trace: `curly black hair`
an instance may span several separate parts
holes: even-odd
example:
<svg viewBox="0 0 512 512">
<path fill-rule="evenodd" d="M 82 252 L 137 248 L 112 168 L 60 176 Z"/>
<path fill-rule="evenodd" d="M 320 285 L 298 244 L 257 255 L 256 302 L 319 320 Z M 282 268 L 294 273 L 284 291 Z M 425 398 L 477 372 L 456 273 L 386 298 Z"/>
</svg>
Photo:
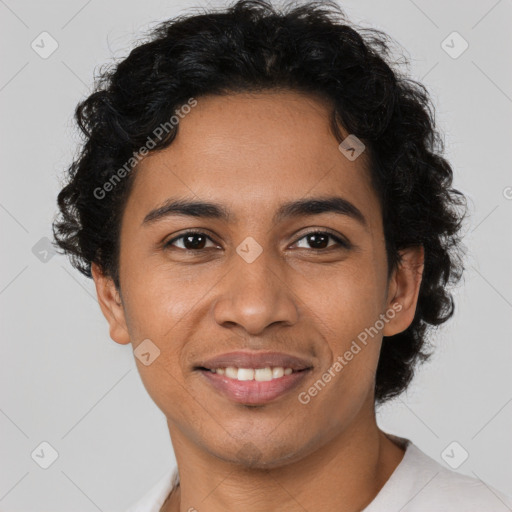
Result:
<svg viewBox="0 0 512 512">
<path fill-rule="evenodd" d="M 461 227 L 466 215 L 466 197 L 452 187 L 453 171 L 443 154 L 444 143 L 435 125 L 434 109 L 426 87 L 408 77 L 391 58 L 393 40 L 381 30 L 351 26 L 341 8 L 334 2 L 287 3 L 279 9 L 262 0 L 241 0 L 222 10 L 212 10 L 167 20 L 149 32 L 149 39 L 142 42 L 124 60 L 101 71 L 92 94 L 76 106 L 75 117 L 84 139 L 80 152 L 67 171 L 67 183 L 58 195 L 59 217 L 52 223 L 56 246 L 68 254 L 73 265 L 85 275 L 91 278 L 91 263 L 97 263 L 120 289 L 118 266 L 120 220 L 135 173 L 126 171 L 119 180 L 119 171 L 163 124 L 167 123 L 178 107 L 201 95 L 224 94 L 282 89 L 300 91 L 327 99 L 332 107 L 331 126 L 338 140 L 342 139 L 338 123 L 350 134 L 355 134 L 366 146 L 372 182 L 381 205 L 389 273 L 400 263 L 399 249 L 423 245 L 425 252 L 424 270 L 414 320 L 406 330 L 391 337 L 384 337 L 375 382 L 375 404 L 380 404 L 398 395 L 408 387 L 418 364 L 432 356 L 426 350 L 430 330 L 449 319 L 454 313 L 454 300 L 446 287 L 459 281 L 464 270 Z M 157 139 L 150 151 L 163 149 L 172 143 L 179 127 L 178 123 Z M 111 182 L 107 195 L 104 185 Z"/>
</svg>

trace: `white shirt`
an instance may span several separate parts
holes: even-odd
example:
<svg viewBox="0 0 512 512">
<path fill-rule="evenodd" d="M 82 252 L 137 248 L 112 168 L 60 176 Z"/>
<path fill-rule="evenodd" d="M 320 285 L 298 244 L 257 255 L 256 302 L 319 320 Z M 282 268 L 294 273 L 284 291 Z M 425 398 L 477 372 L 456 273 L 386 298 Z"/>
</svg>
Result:
<svg viewBox="0 0 512 512">
<path fill-rule="evenodd" d="M 401 461 L 375 498 L 362 512 L 512 512 L 512 496 L 504 494 L 478 479 L 458 473 L 445 467 L 427 455 L 408 439 L 386 433 L 388 437 L 405 448 L 405 453 Z M 171 491 L 173 478 L 177 475 L 176 470 L 172 469 L 167 472 L 145 496 L 129 508 L 126 512 L 159 512 L 162 505 Z"/>
</svg>

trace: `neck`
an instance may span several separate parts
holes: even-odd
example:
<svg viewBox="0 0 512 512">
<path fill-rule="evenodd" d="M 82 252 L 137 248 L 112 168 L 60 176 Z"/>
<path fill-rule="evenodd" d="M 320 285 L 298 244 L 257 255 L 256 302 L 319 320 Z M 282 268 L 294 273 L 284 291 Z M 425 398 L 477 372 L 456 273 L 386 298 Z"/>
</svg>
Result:
<svg viewBox="0 0 512 512">
<path fill-rule="evenodd" d="M 180 484 L 163 505 L 161 512 L 182 512 L 206 509 L 210 512 L 222 512 L 242 507 L 247 512 L 255 512 L 263 509 L 296 512 L 306 510 L 338 510 L 342 512 L 356 512 L 365 508 L 375 497 L 403 458 L 404 450 L 393 443 L 377 426 L 373 406 L 371 413 L 353 422 L 350 427 L 296 462 L 269 469 L 243 468 L 239 465 L 221 460 L 201 450 L 179 430 L 168 424 L 179 470 Z"/>
</svg>

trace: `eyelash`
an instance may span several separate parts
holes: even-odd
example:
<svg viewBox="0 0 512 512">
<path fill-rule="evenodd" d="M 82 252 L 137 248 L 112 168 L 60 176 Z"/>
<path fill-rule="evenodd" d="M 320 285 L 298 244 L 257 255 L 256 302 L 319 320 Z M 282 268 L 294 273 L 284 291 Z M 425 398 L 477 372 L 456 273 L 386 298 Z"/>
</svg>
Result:
<svg viewBox="0 0 512 512">
<path fill-rule="evenodd" d="M 318 230 L 313 230 L 304 234 L 294 242 L 294 245 L 304 238 L 310 235 L 317 234 L 328 235 L 332 239 L 342 248 L 349 249 L 351 248 L 351 244 L 348 242 L 328 231 Z M 163 245 L 164 249 L 171 248 L 173 243 L 190 235 L 194 235 L 195 234 L 204 236 L 213 243 L 215 243 L 214 240 L 202 231 L 192 229 L 170 240 Z M 183 249 L 179 248 L 180 250 L 190 252 L 199 252 L 207 250 L 209 248 L 197 249 Z M 313 248 L 309 250 L 320 252 L 325 251 L 333 248 L 331 247 L 333 246 L 321 249 L 315 249 Z"/>
</svg>

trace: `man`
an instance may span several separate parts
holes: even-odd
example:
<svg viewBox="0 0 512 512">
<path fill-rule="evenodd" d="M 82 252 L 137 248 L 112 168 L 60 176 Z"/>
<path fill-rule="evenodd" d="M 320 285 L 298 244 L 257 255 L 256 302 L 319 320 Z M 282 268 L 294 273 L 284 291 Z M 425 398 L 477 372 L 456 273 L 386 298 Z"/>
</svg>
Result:
<svg viewBox="0 0 512 512">
<path fill-rule="evenodd" d="M 464 215 L 464 197 L 452 187 L 452 169 L 443 156 L 424 87 L 400 77 L 386 61 L 386 35 L 372 30 L 366 38 L 350 27 L 335 4 L 311 4 L 280 12 L 263 2 L 243 1 L 224 11 L 167 21 L 100 82 L 95 92 L 77 108 L 77 119 L 87 139 L 58 198 L 62 216 L 54 225 L 57 242 L 71 257 L 75 266 L 95 281 L 99 302 L 115 342 L 132 345 L 142 380 L 152 399 L 166 416 L 178 467 L 174 483 L 169 473 L 132 511 L 345 511 L 504 511 L 512 500 L 478 480 L 447 470 L 408 440 L 382 431 L 376 424 L 375 407 L 406 390 L 417 364 L 429 357 L 425 349 L 427 328 L 445 322 L 454 312 L 447 286 L 461 277 L 459 229 Z"/>
</svg>

